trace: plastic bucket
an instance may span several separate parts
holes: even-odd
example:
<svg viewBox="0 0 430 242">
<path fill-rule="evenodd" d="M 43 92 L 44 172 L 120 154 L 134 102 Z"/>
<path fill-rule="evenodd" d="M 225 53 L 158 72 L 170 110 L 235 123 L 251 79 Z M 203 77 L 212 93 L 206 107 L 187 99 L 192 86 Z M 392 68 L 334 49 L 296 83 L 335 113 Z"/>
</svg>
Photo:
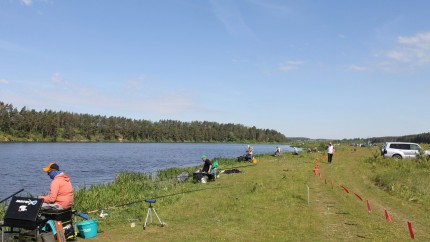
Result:
<svg viewBox="0 0 430 242">
<path fill-rule="evenodd" d="M 79 236 L 85 239 L 86 238 L 91 238 L 96 236 L 97 234 L 97 224 L 98 224 L 97 220 L 86 220 L 88 221 L 83 221 L 76 224 L 77 228 L 79 232 Z"/>
</svg>

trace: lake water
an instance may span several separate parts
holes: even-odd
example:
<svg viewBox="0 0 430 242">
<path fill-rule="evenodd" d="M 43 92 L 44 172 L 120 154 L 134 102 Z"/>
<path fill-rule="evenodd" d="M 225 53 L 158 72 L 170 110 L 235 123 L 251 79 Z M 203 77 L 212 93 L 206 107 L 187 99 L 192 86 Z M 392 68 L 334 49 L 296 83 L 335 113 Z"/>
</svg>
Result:
<svg viewBox="0 0 430 242">
<path fill-rule="evenodd" d="M 244 154 L 247 146 L 246 144 L 218 144 L 196 143 L 0 143 L 0 200 L 21 189 L 25 190 L 19 194 L 24 196 L 28 194 L 37 195 L 49 191 L 50 178 L 41 169 L 51 162 L 55 162 L 70 176 L 74 188 L 109 182 L 113 181 L 117 173 L 121 171 L 150 172 L 175 167 L 191 167 L 203 165 L 200 158 L 203 153 L 210 159 L 215 157 L 224 158 L 234 158 Z M 264 154 L 273 153 L 277 145 L 252 145 L 254 149 L 254 154 Z M 292 150 L 290 146 L 284 145 L 278 145 L 286 152 Z"/>
</svg>

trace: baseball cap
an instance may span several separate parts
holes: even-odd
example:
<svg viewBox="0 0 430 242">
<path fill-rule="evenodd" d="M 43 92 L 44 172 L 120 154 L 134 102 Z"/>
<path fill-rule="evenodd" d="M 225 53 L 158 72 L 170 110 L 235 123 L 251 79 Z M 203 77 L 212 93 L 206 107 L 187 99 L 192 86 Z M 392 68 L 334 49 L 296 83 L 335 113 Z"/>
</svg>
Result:
<svg viewBox="0 0 430 242">
<path fill-rule="evenodd" d="M 201 159 L 206 158 L 206 155 L 202 155 L 201 158 Z"/>
<path fill-rule="evenodd" d="M 57 171 L 59 170 L 59 166 L 55 163 L 53 163 L 55 162 L 51 163 L 47 166 L 43 168 L 43 171 L 48 172 L 50 172 L 52 170 L 57 170 Z"/>
</svg>

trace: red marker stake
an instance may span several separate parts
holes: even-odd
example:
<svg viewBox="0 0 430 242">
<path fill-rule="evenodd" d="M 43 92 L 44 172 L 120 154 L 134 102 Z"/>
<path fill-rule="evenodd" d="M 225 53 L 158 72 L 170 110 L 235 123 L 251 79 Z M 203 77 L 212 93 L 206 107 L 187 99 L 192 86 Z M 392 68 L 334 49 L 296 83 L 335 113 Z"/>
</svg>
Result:
<svg viewBox="0 0 430 242">
<path fill-rule="evenodd" d="M 391 218 L 386 209 L 385 210 L 385 215 L 387 222 L 390 222 L 391 220 Z"/>
<path fill-rule="evenodd" d="M 363 201 L 362 197 L 356 193 L 354 193 L 357 198 L 361 201 Z"/>
<path fill-rule="evenodd" d="M 340 185 L 345 191 L 345 192 L 349 193 L 349 191 L 345 186 L 341 185 Z"/>
<path fill-rule="evenodd" d="M 410 232 L 410 236 L 413 240 L 414 238 L 414 232 L 412 226 L 412 222 L 410 221 L 406 222 L 408 223 L 408 227 Z"/>
</svg>

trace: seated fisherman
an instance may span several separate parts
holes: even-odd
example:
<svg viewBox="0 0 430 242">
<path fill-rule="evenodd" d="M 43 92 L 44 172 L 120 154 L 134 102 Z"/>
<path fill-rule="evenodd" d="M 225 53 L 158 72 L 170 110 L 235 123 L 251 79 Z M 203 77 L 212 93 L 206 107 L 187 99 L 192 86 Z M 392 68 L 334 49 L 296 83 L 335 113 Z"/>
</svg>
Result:
<svg viewBox="0 0 430 242">
<path fill-rule="evenodd" d="M 253 148 L 249 145 L 248 145 L 245 156 L 245 161 L 249 161 L 252 160 L 253 150 Z"/>
<path fill-rule="evenodd" d="M 63 210 L 71 208 L 73 204 L 74 198 L 73 188 L 69 178 L 64 172 L 60 171 L 59 166 L 55 163 L 50 163 L 48 166 L 43 168 L 43 171 L 47 172 L 48 175 L 52 180 L 50 184 L 50 191 L 48 195 L 44 196 L 38 196 L 38 198 L 45 200 L 42 206 L 42 210 L 48 210 L 46 209 L 55 210 Z"/>
<path fill-rule="evenodd" d="M 274 154 L 274 156 L 279 156 L 281 153 L 281 149 L 278 145 L 278 148 L 277 146 Z"/>
<path fill-rule="evenodd" d="M 210 180 L 214 179 L 214 175 L 210 173 L 212 169 L 212 162 L 207 158 L 206 158 L 205 154 L 204 156 L 203 154 L 201 158 L 204 163 L 203 168 L 201 170 L 202 173 L 207 175 L 209 180 Z"/>
</svg>

